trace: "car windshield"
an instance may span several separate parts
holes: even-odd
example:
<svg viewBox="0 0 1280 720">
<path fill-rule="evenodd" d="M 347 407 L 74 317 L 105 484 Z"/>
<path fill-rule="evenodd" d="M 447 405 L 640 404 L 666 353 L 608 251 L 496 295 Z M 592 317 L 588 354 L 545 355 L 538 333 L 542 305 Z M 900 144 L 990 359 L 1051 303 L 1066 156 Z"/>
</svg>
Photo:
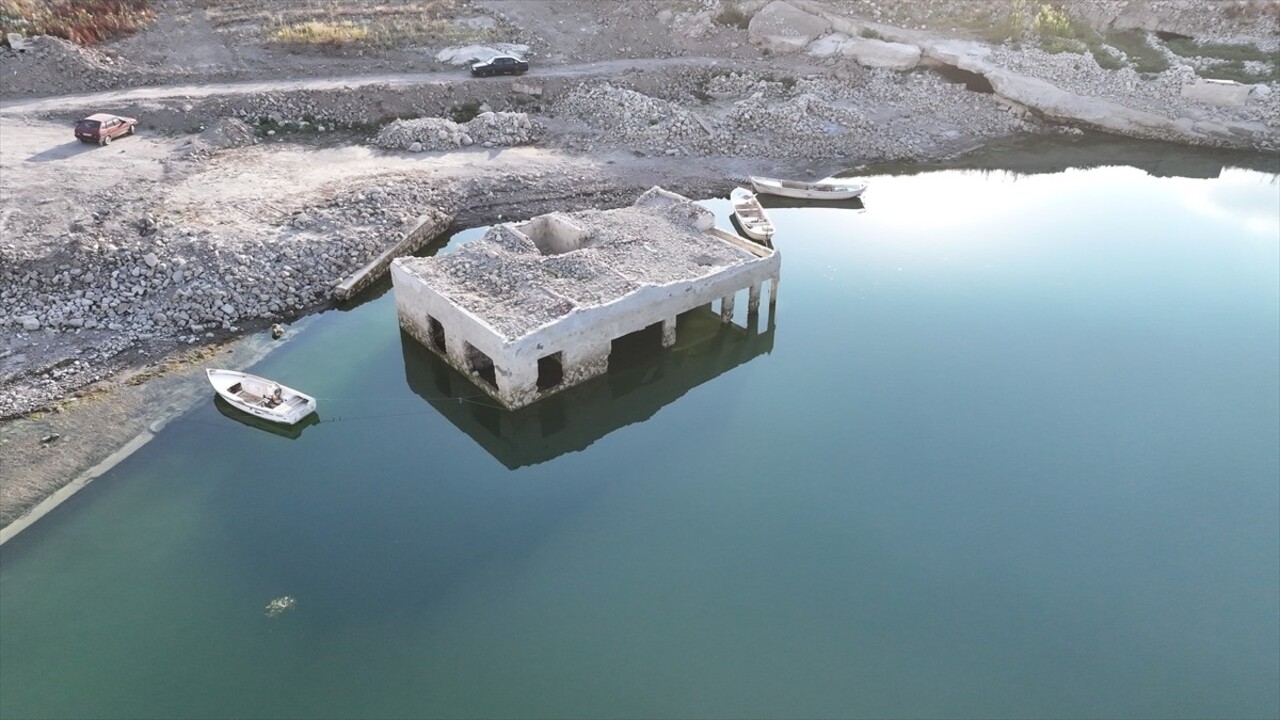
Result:
<svg viewBox="0 0 1280 720">
<path fill-rule="evenodd" d="M 85 129 L 96 129 L 100 126 L 100 122 L 95 120 L 82 120 L 78 122 L 78 127 Z"/>
</svg>

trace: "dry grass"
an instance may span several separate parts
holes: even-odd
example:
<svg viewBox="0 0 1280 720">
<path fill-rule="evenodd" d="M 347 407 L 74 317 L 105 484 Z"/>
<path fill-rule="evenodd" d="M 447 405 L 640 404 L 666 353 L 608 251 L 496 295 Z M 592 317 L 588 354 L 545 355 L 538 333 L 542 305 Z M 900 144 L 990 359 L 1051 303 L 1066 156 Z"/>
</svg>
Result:
<svg viewBox="0 0 1280 720">
<path fill-rule="evenodd" d="M 443 41 L 479 41 L 491 39 L 489 31 L 456 27 L 449 19 L 459 8 L 459 0 L 387 0 L 368 4 L 351 0 L 295 0 L 285 3 L 256 0 L 208 0 L 208 17 L 216 29 L 257 28 L 267 41 L 297 48 L 312 47 L 335 49 L 350 47 L 387 47 Z"/>
<path fill-rule="evenodd" d="M 301 23 L 287 25 L 276 30 L 269 36 L 272 41 L 287 44 L 322 45 L 338 46 L 366 42 L 369 36 L 369 29 L 349 21 L 338 22 L 308 21 Z"/>
<path fill-rule="evenodd" d="M 156 19 L 152 0 L 0 0 L 0 33 L 15 32 L 26 36 L 49 35 L 63 38 L 82 45 L 91 45 L 138 31 Z"/>
</svg>

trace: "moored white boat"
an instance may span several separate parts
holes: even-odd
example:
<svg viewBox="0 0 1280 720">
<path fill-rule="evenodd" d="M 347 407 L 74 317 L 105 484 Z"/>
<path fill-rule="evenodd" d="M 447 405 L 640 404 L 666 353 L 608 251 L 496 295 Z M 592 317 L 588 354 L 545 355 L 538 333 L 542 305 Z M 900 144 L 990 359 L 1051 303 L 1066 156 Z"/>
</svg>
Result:
<svg viewBox="0 0 1280 720">
<path fill-rule="evenodd" d="M 734 216 L 744 233 L 751 239 L 762 241 L 767 241 L 773 236 L 775 228 L 758 199 L 752 192 L 744 188 L 736 188 L 731 191 L 730 198 L 733 208 Z"/>
<path fill-rule="evenodd" d="M 220 397 L 236 408 L 257 417 L 274 422 L 291 425 L 300 421 L 316 410 L 316 400 L 310 396 L 271 380 L 239 371 L 212 368 L 206 370 L 209 381 Z"/>
<path fill-rule="evenodd" d="M 814 182 L 793 181 L 766 177 L 750 176 L 749 179 L 756 192 L 793 198 L 839 200 L 859 197 L 869 185 L 864 181 L 849 179 L 830 178 Z"/>
</svg>

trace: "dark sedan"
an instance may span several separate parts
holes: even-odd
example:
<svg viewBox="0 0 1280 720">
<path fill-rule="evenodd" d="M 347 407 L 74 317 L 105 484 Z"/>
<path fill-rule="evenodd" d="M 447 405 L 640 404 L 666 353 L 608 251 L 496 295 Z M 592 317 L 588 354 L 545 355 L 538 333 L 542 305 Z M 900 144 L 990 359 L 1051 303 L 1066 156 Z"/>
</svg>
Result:
<svg viewBox="0 0 1280 720">
<path fill-rule="evenodd" d="M 504 74 L 521 75 L 529 71 L 529 62 L 516 57 L 507 55 L 498 55 L 484 62 L 476 63 L 471 66 L 471 75 L 480 77 Z"/>
</svg>

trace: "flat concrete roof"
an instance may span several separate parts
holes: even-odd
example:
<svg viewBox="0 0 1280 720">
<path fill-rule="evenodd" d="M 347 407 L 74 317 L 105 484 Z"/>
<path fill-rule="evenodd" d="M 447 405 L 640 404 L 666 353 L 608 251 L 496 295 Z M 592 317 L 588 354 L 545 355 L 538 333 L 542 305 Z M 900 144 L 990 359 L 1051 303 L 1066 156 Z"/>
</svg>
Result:
<svg viewBox="0 0 1280 720">
<path fill-rule="evenodd" d="M 480 239 L 468 243 L 449 255 L 425 258 L 402 258 L 401 267 L 461 308 L 490 326 L 508 341 L 516 340 L 578 308 L 604 305 L 621 299 L 641 288 L 714 276 L 726 269 L 759 260 L 759 256 L 707 232 L 715 224 L 712 212 L 678 195 L 654 187 L 629 207 L 604 211 L 592 210 L 541 216 L 527 223 L 508 223 L 493 227 Z M 574 235 L 570 240 L 542 238 L 540 229 L 554 227 L 558 235 Z M 562 251 L 547 255 L 542 248 L 551 245 Z"/>
</svg>

